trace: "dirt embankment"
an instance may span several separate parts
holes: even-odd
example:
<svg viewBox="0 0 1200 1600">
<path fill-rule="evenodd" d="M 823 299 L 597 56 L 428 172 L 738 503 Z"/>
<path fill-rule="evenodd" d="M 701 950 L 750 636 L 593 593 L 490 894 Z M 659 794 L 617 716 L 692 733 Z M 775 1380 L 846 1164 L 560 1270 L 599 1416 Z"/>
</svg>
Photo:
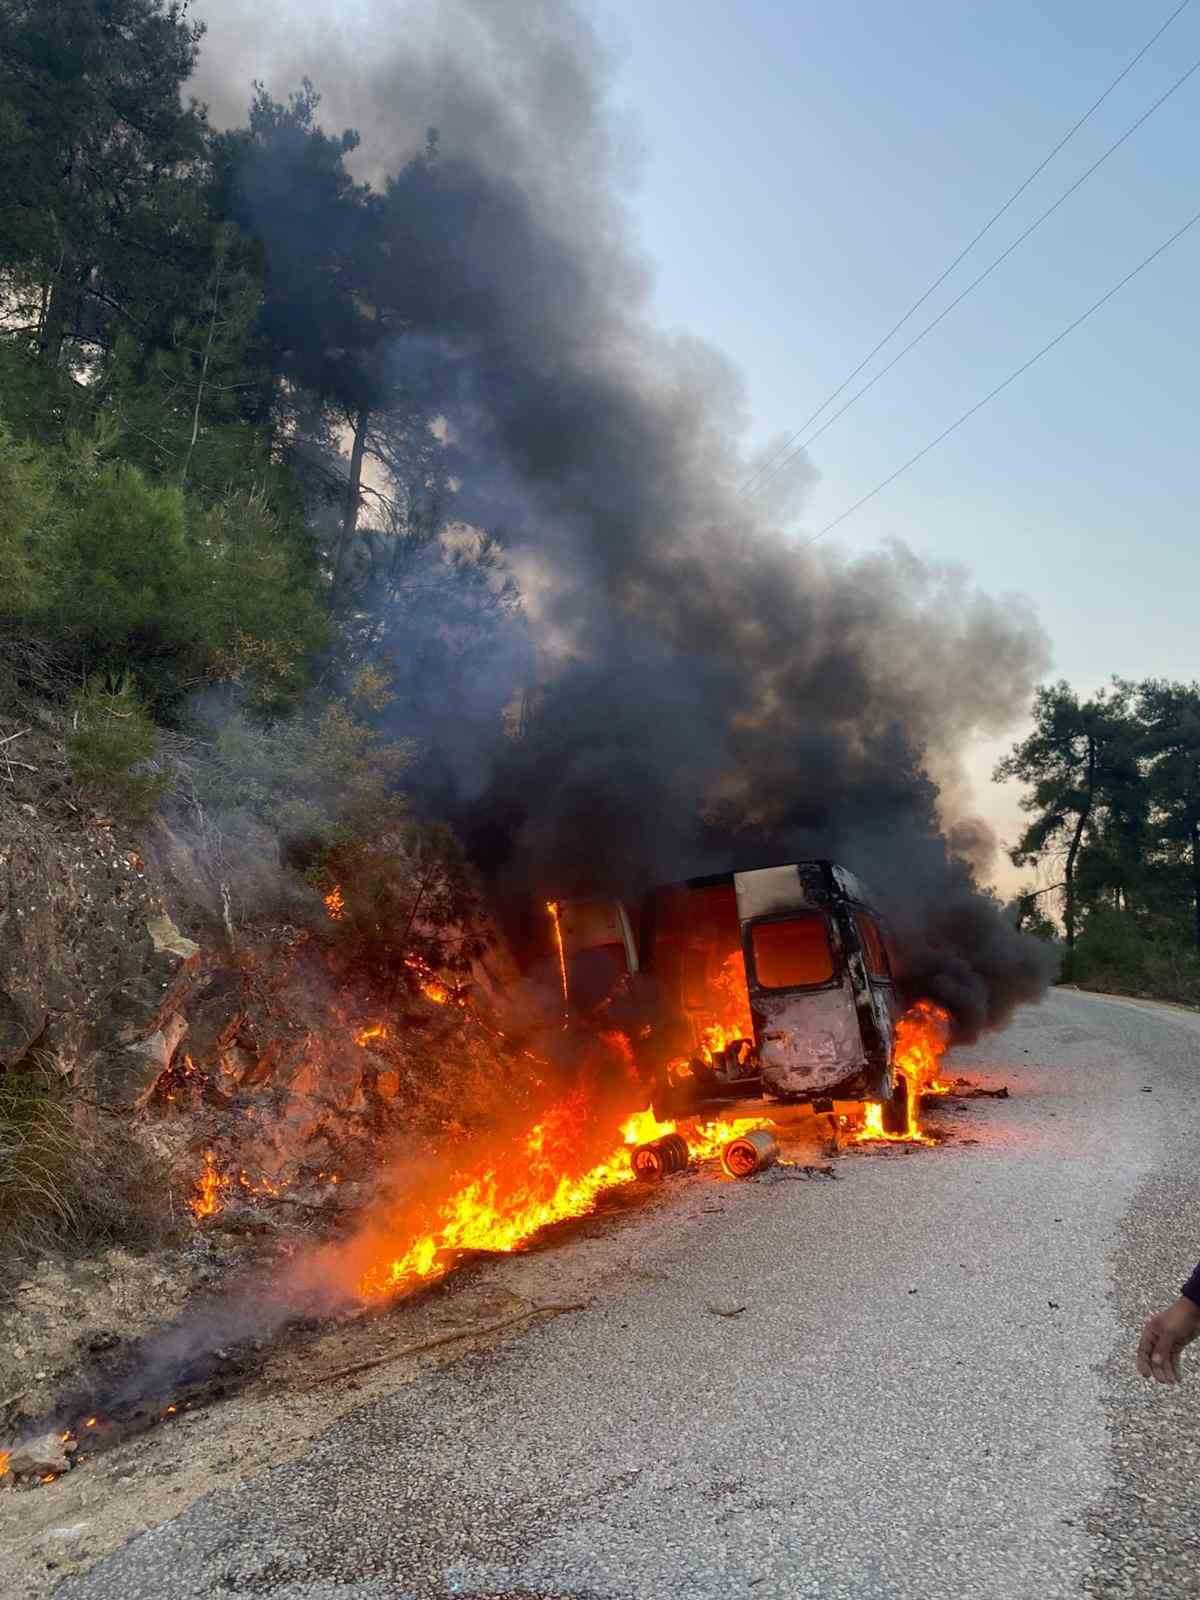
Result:
<svg viewBox="0 0 1200 1600">
<path fill-rule="evenodd" d="M 381 1012 L 369 986 L 339 966 L 337 953 L 317 928 L 270 923 L 232 929 L 215 906 L 200 850 L 160 819 L 136 831 L 31 778 L 22 792 L 20 768 L 12 785 L 0 785 L 0 1340 L 0 1438 L 42 1414 L 71 1377 L 105 1351 L 168 1321 L 194 1294 L 218 1286 L 235 1267 L 292 1251 L 301 1240 L 338 1232 L 358 1204 L 382 1154 L 401 1138 L 417 1153 L 452 1133 L 467 1098 L 483 1107 L 511 1069 L 508 1051 L 455 1007 L 405 995 Z M 198 1223 L 191 1209 L 205 1165 L 219 1176 L 218 1214 Z M 31 769 L 42 760 L 32 739 L 25 743 Z"/>
</svg>

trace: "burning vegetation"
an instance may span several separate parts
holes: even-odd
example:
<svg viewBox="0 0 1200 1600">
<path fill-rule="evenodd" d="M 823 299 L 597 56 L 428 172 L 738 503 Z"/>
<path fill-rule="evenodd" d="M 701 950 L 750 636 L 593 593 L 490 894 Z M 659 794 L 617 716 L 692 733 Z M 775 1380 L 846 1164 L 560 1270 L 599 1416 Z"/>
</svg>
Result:
<svg viewBox="0 0 1200 1600">
<path fill-rule="evenodd" d="M 438 1279 L 468 1254 L 520 1250 L 543 1228 L 588 1214 L 603 1195 L 640 1177 L 660 1176 L 738 1145 L 726 1172 L 747 1175 L 768 1160 L 770 1108 L 755 1116 L 701 1112 L 669 1117 L 656 1108 L 616 1111 L 618 1101 L 634 1099 L 645 1079 L 643 1044 L 655 1034 L 655 1022 L 645 1022 L 637 1039 L 610 1023 L 611 995 L 581 1021 L 572 1015 L 571 966 L 579 954 L 578 914 L 564 933 L 564 907 L 549 901 L 551 964 L 562 996 L 563 1022 L 542 1019 L 560 1063 L 522 1047 L 527 1084 L 574 1078 L 573 1086 L 532 1113 L 526 1126 L 476 1135 L 465 1157 L 448 1148 L 436 1175 L 392 1217 L 371 1206 L 351 1254 L 357 1263 L 346 1288 L 365 1303 L 384 1301 Z M 704 1006 L 695 1014 L 693 1054 L 671 1056 L 666 1069 L 669 1085 L 695 1088 L 695 1073 L 724 1063 L 734 1072 L 750 1072 L 757 1046 L 746 969 L 741 952 L 706 943 L 702 948 L 707 987 Z M 853 1140 L 933 1143 L 920 1127 L 921 1098 L 942 1091 L 937 1068 L 951 1037 L 950 1013 L 932 1001 L 921 1001 L 901 1017 L 895 1027 L 895 1069 L 904 1118 L 885 1128 L 882 1102 L 865 1101 Z M 199 1223 L 218 1216 L 230 1195 L 276 1198 L 288 1184 L 220 1161 L 206 1148 L 190 1209 Z M 457 1007 L 464 1027 L 513 1048 L 465 987 L 446 979 L 420 958 L 408 957 L 404 966 L 418 994 L 435 1007 Z M 395 1022 L 376 1020 L 353 1030 L 354 1045 L 362 1051 L 387 1051 L 396 1033 Z M 326 902 L 335 897 L 338 918 L 346 913 L 341 892 L 334 889 Z M 321 1172 L 318 1180 L 336 1184 L 339 1175 Z M 573 1052 L 591 1063 L 576 1071 Z"/>
<path fill-rule="evenodd" d="M 221 1192 L 230 1186 L 230 1179 L 218 1169 L 213 1150 L 204 1151 L 204 1163 L 198 1182 L 196 1195 L 189 1204 L 193 1214 L 199 1221 L 214 1215 L 221 1209 Z"/>
</svg>

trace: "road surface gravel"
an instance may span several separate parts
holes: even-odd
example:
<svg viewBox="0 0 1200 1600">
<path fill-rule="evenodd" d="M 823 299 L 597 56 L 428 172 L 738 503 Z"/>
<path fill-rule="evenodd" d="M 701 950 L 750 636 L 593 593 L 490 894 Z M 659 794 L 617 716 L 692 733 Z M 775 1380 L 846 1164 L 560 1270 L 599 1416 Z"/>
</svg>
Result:
<svg viewBox="0 0 1200 1600">
<path fill-rule="evenodd" d="M 690 1185 L 612 1240 L 590 1306 L 423 1376 L 347 1415 L 296 1459 L 213 1494 L 59 1586 L 56 1600 L 148 1600 L 200 1596 L 287 1600 L 418 1600 L 442 1596 L 596 1600 L 664 1598 L 1008 1600 L 1200 1594 L 1200 1367 L 1180 1390 L 1150 1388 L 1131 1374 L 1133 1330 L 1147 1310 L 1172 1296 L 1200 1253 L 1196 1136 L 1200 1121 L 1200 1017 L 1181 1010 L 1057 991 L 1003 1032 L 949 1058 L 952 1072 L 1011 1087 L 1010 1101 L 978 1100 L 946 1116 L 958 1137 L 939 1148 L 848 1153 L 836 1181 Z"/>
</svg>

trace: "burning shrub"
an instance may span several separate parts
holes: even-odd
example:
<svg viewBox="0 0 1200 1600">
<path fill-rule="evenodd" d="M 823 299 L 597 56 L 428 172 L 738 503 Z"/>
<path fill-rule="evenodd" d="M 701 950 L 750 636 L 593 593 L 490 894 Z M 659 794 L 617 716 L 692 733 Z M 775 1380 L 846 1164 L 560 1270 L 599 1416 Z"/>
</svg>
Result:
<svg viewBox="0 0 1200 1600">
<path fill-rule="evenodd" d="M 386 742 L 358 717 L 353 704 L 336 700 L 318 712 L 260 725 L 241 710 L 228 717 L 216 735 L 211 760 L 198 773 L 197 796 L 229 853 L 269 855 L 282 882 L 289 872 L 318 892 L 325 905 L 324 929 L 348 968 L 367 972 L 394 996 L 413 970 L 410 960 L 464 974 L 484 947 L 482 907 L 475 879 L 450 829 L 411 818 L 398 785 L 411 755 L 406 745 Z M 354 689 L 370 707 L 387 689 L 381 674 L 359 675 Z"/>
<path fill-rule="evenodd" d="M 482 903 L 474 876 L 450 831 L 442 826 L 406 824 L 378 838 L 361 835 L 334 846 L 323 858 L 322 870 L 337 880 L 329 897 L 338 896 L 334 935 L 352 962 L 378 977 L 390 976 L 394 993 L 402 982 L 440 1001 L 441 997 L 430 993 L 432 968 L 465 975 L 486 946 Z"/>
</svg>

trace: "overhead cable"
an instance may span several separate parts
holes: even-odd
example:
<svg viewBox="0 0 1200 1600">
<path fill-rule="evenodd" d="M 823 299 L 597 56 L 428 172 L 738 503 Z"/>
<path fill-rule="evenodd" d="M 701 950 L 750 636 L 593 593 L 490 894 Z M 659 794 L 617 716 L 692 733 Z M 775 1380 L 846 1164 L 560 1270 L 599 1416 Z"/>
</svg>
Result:
<svg viewBox="0 0 1200 1600">
<path fill-rule="evenodd" d="M 1194 227 L 1200 220 L 1199 210 L 1187 221 L 1082 313 L 985 395 L 901 465 L 800 545 L 799 549 L 807 549 L 847 519 L 922 459 L 1084 323 L 1130 282 Z"/>
<path fill-rule="evenodd" d="M 885 376 L 987 278 L 1051 215 L 1068 199 L 1189 79 L 1200 69 L 1200 57 L 1132 124 L 997 257 L 982 271 L 934 318 L 887 363 L 863 385 L 831 416 L 773 467 L 749 493 L 755 494 L 787 467 L 794 458 L 817 439 Z"/>
<path fill-rule="evenodd" d="M 795 431 L 740 485 L 739 493 L 746 493 L 785 454 L 807 429 L 844 391 L 945 280 L 1028 188 L 1119 85 L 1189 4 L 1190 0 L 1182 1 L 1048 153 L 992 215 L 959 253 L 837 387 Z"/>
</svg>

